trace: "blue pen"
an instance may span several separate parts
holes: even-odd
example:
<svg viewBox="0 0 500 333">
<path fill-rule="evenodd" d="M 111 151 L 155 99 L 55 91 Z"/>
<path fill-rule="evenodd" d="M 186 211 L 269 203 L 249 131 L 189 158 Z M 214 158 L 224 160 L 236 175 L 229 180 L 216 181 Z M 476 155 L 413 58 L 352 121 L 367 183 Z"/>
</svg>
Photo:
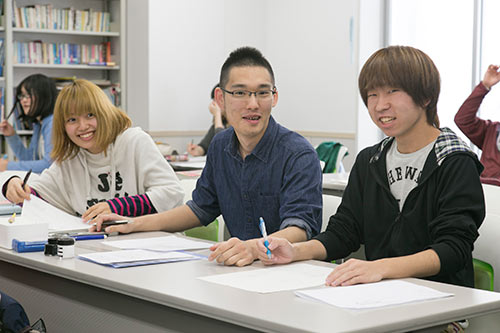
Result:
<svg viewBox="0 0 500 333">
<path fill-rule="evenodd" d="M 76 241 L 87 240 L 104 239 L 106 238 L 106 235 L 100 234 L 97 234 L 93 235 L 79 235 L 69 236 L 71 237 Z"/>
<path fill-rule="evenodd" d="M 264 244 L 267 249 L 267 255 L 270 260 L 271 258 L 271 252 L 269 248 L 269 243 L 267 239 L 267 233 L 264 220 L 261 216 L 259 219 L 259 225 L 262 235 L 264 239 Z"/>
</svg>

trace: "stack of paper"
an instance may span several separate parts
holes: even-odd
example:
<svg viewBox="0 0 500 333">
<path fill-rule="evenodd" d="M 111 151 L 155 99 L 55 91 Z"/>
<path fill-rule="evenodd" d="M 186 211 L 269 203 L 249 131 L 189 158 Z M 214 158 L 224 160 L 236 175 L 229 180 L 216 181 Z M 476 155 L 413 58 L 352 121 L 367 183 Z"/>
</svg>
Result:
<svg viewBox="0 0 500 333">
<path fill-rule="evenodd" d="M 207 242 L 193 240 L 172 235 L 168 236 L 156 237 L 149 238 L 135 239 L 128 240 L 106 241 L 106 245 L 122 249 L 141 249 L 165 252 L 170 251 L 185 250 L 206 249 L 212 246 L 212 244 Z"/>
<path fill-rule="evenodd" d="M 31 194 L 31 200 L 24 200 L 22 211 L 22 216 L 25 221 L 32 221 L 42 223 L 48 223 L 49 227 L 49 231 L 87 230 L 91 225 L 84 223 L 81 217 L 77 217 L 69 214 L 51 205 L 45 201 Z"/>
<path fill-rule="evenodd" d="M 181 252 L 157 252 L 145 250 L 122 250 L 120 251 L 98 252 L 81 255 L 77 256 L 80 259 L 115 268 L 120 268 L 156 264 L 183 261 L 201 259 L 201 257 L 192 254 Z"/>
<path fill-rule="evenodd" d="M 6 200 L 0 200 L 0 215 L 12 215 L 13 213 L 20 214 L 22 209 L 21 208 L 19 205 L 11 203 L 10 201 Z"/>
<path fill-rule="evenodd" d="M 264 293 L 306 288 L 323 285 L 328 274 L 332 271 L 332 267 L 326 267 L 300 263 L 281 266 L 271 266 L 263 268 L 239 272 L 201 277 L 199 279 L 210 282 L 233 287 L 253 292 Z"/>
<path fill-rule="evenodd" d="M 397 305 L 407 303 L 417 302 L 453 296 L 453 294 L 440 292 L 430 288 L 405 281 L 395 280 L 386 280 L 381 282 L 342 287 L 326 287 L 319 289 L 296 291 L 295 294 L 300 297 L 316 300 L 339 307 L 351 309 L 366 309 Z"/>
</svg>

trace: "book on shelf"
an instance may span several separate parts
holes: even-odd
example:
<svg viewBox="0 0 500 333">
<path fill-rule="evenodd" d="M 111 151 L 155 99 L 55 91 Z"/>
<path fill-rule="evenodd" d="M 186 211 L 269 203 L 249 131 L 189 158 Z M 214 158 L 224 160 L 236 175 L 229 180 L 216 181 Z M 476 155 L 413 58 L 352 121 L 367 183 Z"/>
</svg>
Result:
<svg viewBox="0 0 500 333">
<path fill-rule="evenodd" d="M 52 4 L 30 5 L 22 7 L 18 7 L 15 0 L 13 3 L 13 21 L 14 27 L 20 28 L 37 29 L 46 29 L 94 32 L 110 32 L 110 12 L 97 11 L 93 9 L 77 10 L 72 7 L 66 8 L 54 8 Z"/>
<path fill-rule="evenodd" d="M 110 41 L 97 44 L 50 43 L 44 43 L 38 39 L 30 42 L 23 42 L 15 41 L 13 55 L 14 63 L 19 64 L 49 64 L 53 65 L 62 64 L 81 64 L 105 66 L 111 67 L 115 65 L 111 57 L 111 45 Z"/>
</svg>

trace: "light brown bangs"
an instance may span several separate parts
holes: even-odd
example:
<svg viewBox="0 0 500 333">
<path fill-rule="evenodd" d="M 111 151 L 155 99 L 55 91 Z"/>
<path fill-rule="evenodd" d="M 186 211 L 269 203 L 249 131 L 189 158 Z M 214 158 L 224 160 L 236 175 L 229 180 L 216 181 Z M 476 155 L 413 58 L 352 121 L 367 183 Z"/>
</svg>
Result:
<svg viewBox="0 0 500 333">
<path fill-rule="evenodd" d="M 97 109 L 93 99 L 87 90 L 83 89 L 76 89 L 76 86 L 75 86 L 68 89 L 65 93 L 65 95 L 60 104 L 63 114 L 64 120 L 66 120 L 72 116 L 78 116 L 83 115 L 89 113 L 95 113 L 96 108 Z"/>
</svg>

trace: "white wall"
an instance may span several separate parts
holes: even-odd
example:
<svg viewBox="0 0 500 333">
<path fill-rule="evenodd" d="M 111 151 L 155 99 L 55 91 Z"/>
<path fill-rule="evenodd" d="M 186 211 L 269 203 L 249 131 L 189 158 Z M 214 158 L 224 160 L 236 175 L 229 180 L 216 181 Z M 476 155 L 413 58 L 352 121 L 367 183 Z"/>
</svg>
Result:
<svg viewBox="0 0 500 333">
<path fill-rule="evenodd" d="M 355 37 L 357 23 L 357 1 L 342 1 L 320 0 L 309 1 L 299 0 L 276 0 L 267 2 L 268 15 L 266 36 L 267 56 L 273 66 L 280 95 L 280 99 L 274 113 L 275 117 L 288 128 L 300 131 L 355 133 L 356 127 L 356 108 L 357 41 Z"/>
<path fill-rule="evenodd" d="M 360 22 L 362 22 L 359 27 L 359 72 L 366 61 L 375 51 L 385 46 L 385 32 L 384 27 L 386 11 L 384 5 L 384 0 L 360 0 Z M 358 152 L 364 148 L 375 144 L 382 139 L 383 133 L 375 126 L 370 117 L 367 109 L 358 92 L 357 96 L 358 100 L 357 137 L 356 148 Z"/>
<path fill-rule="evenodd" d="M 191 139 L 197 141 L 210 125 L 211 117 L 207 108 L 210 90 L 218 80 L 220 68 L 230 52 L 240 46 L 250 45 L 260 49 L 273 66 L 280 95 L 279 103 L 273 111 L 274 117 L 286 127 L 301 132 L 314 144 L 324 140 L 340 141 L 348 147 L 351 154 L 346 163 L 351 166 L 357 151 L 356 141 L 358 104 L 357 76 L 359 65 L 358 43 L 359 13 L 359 0 L 348 1 L 316 0 L 182 0 L 149 0 L 147 26 L 140 32 L 134 31 L 144 24 L 142 13 L 139 21 L 133 17 L 137 14 L 129 10 L 129 22 L 134 21 L 136 25 L 129 30 L 129 49 L 133 49 L 138 59 L 147 59 L 147 66 L 129 55 L 128 81 L 138 83 L 142 81 L 147 72 L 147 94 L 139 90 L 135 91 L 129 82 L 129 99 L 128 108 L 134 122 L 152 133 L 163 137 L 176 148 L 182 150 Z M 148 44 L 148 48 L 137 50 L 130 40 L 131 36 L 144 39 L 146 29 L 150 38 L 140 44 Z M 130 9 L 133 2 L 143 4 L 143 0 L 128 0 Z"/>
</svg>

